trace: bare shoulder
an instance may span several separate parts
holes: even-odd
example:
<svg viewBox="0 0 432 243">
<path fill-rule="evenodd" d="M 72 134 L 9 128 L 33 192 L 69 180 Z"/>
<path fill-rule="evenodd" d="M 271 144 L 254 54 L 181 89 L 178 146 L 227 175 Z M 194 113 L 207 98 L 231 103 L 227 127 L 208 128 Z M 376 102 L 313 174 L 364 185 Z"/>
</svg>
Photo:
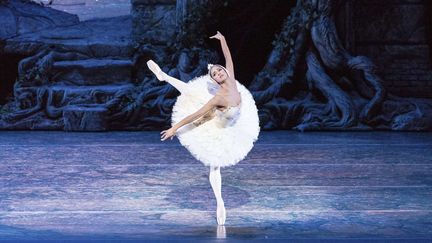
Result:
<svg viewBox="0 0 432 243">
<path fill-rule="evenodd" d="M 215 106 L 220 106 L 224 105 L 224 102 L 225 100 L 223 96 L 220 92 L 217 92 L 214 97 L 209 101 L 213 103 L 211 104 L 217 105 Z"/>
</svg>

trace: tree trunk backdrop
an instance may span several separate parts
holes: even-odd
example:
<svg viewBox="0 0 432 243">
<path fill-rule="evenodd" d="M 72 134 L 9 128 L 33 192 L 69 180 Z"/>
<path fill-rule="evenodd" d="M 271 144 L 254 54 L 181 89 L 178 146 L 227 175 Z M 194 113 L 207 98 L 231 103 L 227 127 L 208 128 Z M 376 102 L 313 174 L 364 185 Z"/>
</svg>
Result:
<svg viewBox="0 0 432 243">
<path fill-rule="evenodd" d="M 432 126 L 432 101 L 426 98 L 400 97 L 389 92 L 370 57 L 353 54 L 345 41 L 350 35 L 352 25 L 347 24 L 341 40 L 342 31 L 337 29 L 336 19 L 346 16 L 347 6 L 353 3 L 342 0 L 253 1 L 233 0 L 133 0 L 131 17 L 119 17 L 81 22 L 74 17 L 27 1 L 11 0 L 0 2 L 0 13 L 4 13 L 1 18 L 10 24 L 0 30 L 0 58 L 11 60 L 6 64 L 1 65 L 2 78 L 15 81 L 3 81 L 1 93 L 3 105 L 0 112 L 0 129 L 47 129 L 80 131 L 164 129 L 169 126 L 172 107 L 178 94 L 176 90 L 167 84 L 159 82 L 147 69 L 145 62 L 149 59 L 155 60 L 169 74 L 185 81 L 206 73 L 207 63 L 223 62 L 219 44 L 207 38 L 219 29 L 224 33 L 232 50 L 239 80 L 248 86 L 257 102 L 262 129 L 332 130 L 366 130 L 379 129 L 402 130 L 430 130 Z M 30 19 L 28 26 L 14 23 L 17 17 Z M 17 72 L 8 70 L 16 64 Z M 42 17 L 51 21 L 39 21 Z M 426 11 L 430 5 L 425 4 Z"/>
</svg>

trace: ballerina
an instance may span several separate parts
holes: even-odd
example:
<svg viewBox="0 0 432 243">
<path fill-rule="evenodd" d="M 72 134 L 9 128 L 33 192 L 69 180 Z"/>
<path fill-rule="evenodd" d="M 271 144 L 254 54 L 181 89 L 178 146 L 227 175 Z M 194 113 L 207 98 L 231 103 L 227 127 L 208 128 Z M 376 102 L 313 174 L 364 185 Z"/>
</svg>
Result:
<svg viewBox="0 0 432 243">
<path fill-rule="evenodd" d="M 230 52 L 224 36 L 218 31 L 216 35 L 209 37 L 220 41 L 226 63 L 226 68 L 218 64 L 208 64 L 208 74 L 196 78 L 185 83 L 164 73 L 156 63 L 151 60 L 147 62 L 148 67 L 160 81 L 166 81 L 176 88 L 181 94 L 178 98 L 173 108 L 172 121 L 172 127 L 161 132 L 161 141 L 172 139 L 176 135 L 182 145 L 186 147 L 195 158 L 210 168 L 209 180 L 215 196 L 217 204 L 216 217 L 218 225 L 225 225 L 226 211 L 221 191 L 222 182 L 220 168 L 236 164 L 248 154 L 257 138 L 260 130 L 257 109 L 251 94 L 246 88 L 235 79 L 234 72 L 234 67 Z"/>
</svg>

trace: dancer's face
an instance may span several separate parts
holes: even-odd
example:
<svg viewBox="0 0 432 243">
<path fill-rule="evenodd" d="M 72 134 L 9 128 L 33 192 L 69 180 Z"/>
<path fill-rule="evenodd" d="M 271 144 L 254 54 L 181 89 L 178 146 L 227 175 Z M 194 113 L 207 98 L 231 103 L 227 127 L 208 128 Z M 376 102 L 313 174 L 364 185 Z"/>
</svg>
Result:
<svg viewBox="0 0 432 243">
<path fill-rule="evenodd" d="M 213 66 L 215 67 L 212 67 L 210 74 L 213 79 L 219 84 L 222 85 L 220 84 L 224 83 L 228 76 L 227 72 L 222 68 L 218 66 Z"/>
</svg>

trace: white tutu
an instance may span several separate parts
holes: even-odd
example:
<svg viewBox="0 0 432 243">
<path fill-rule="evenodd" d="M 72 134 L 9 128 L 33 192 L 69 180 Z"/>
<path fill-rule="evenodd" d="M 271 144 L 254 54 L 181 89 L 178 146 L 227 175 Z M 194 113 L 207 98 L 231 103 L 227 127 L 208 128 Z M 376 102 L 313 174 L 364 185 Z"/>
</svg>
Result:
<svg viewBox="0 0 432 243">
<path fill-rule="evenodd" d="M 260 131 L 258 114 L 254 99 L 250 93 L 243 85 L 236 81 L 238 90 L 241 95 L 241 105 L 237 107 L 232 107 L 226 111 L 222 111 L 216 110 L 216 116 L 212 119 L 198 125 L 191 123 L 184 126 L 177 131 L 177 136 L 181 144 L 188 149 L 193 156 L 207 166 L 218 166 L 222 167 L 236 164 L 246 156 L 252 148 L 254 143 L 257 139 Z M 195 112 L 210 100 L 218 90 L 219 86 L 213 82 L 207 74 L 196 78 L 187 83 L 187 91 L 184 91 L 178 98 L 173 108 L 172 121 L 172 125 L 176 124 L 189 115 Z"/>
</svg>

